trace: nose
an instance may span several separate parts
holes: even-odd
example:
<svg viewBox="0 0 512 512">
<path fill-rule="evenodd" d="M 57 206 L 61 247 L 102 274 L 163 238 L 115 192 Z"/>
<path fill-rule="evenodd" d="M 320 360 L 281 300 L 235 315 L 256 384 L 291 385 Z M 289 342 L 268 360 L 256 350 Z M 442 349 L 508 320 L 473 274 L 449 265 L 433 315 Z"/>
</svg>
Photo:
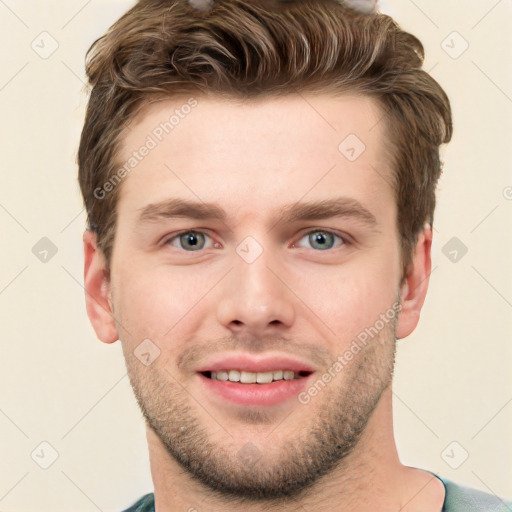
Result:
<svg viewBox="0 0 512 512">
<path fill-rule="evenodd" d="M 221 294 L 217 308 L 218 321 L 235 334 L 242 334 L 247 332 L 254 336 L 268 334 L 273 330 L 281 330 L 286 329 L 293 325 L 295 318 L 295 297 L 281 271 L 279 263 L 268 255 L 268 251 L 264 251 L 255 261 L 249 263 L 235 253 L 234 258 L 234 268 L 222 282 Z"/>
</svg>

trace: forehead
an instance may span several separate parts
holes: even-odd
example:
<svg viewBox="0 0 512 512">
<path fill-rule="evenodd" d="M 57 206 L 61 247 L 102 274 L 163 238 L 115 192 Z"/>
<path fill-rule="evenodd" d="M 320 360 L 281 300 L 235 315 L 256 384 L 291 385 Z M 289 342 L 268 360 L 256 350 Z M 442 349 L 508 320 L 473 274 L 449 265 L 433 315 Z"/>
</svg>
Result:
<svg viewBox="0 0 512 512">
<path fill-rule="evenodd" d="M 125 168 L 118 208 L 131 215 L 148 204 L 163 201 L 171 196 L 208 201 L 217 201 L 234 208 L 237 214 L 253 214 L 255 209 L 266 210 L 307 196 L 311 200 L 340 195 L 371 202 L 394 199 L 380 120 L 383 114 L 373 99 L 357 96 L 305 95 L 291 94 L 285 97 L 238 101 L 212 96 L 184 96 L 149 104 L 133 119 L 128 131 L 122 140 L 117 165 Z"/>
</svg>

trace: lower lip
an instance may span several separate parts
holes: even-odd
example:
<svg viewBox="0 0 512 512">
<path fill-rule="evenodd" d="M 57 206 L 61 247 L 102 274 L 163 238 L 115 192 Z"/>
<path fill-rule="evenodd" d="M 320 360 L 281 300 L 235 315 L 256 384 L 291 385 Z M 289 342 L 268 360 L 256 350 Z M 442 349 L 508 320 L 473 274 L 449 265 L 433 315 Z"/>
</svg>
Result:
<svg viewBox="0 0 512 512">
<path fill-rule="evenodd" d="M 276 405 L 296 397 L 304 389 L 310 378 L 313 374 L 298 379 L 288 380 L 281 380 L 266 384 L 243 384 L 235 382 L 214 380 L 201 374 L 198 375 L 203 386 L 210 392 L 227 400 L 240 405 L 267 406 Z"/>
</svg>

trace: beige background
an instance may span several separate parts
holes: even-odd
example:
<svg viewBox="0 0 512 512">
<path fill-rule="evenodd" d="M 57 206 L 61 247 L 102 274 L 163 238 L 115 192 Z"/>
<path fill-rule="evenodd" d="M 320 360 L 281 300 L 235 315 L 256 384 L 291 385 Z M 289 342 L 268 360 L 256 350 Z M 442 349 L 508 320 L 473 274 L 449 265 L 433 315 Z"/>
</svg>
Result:
<svg viewBox="0 0 512 512">
<path fill-rule="evenodd" d="M 1 164 L 0 219 L 2 238 L 2 259 L 0 274 L 1 347 L 0 370 L 0 509 L 4 511 L 119 511 L 152 489 L 143 424 L 126 376 L 120 344 L 106 345 L 97 340 L 85 312 L 82 282 L 83 263 L 81 236 L 86 221 L 77 185 L 75 157 L 86 103 L 83 62 L 86 50 L 133 2 L 123 0 L 0 0 L 0 53 Z M 510 145 L 512 138 L 511 1 L 383 0 L 380 6 L 423 41 L 427 51 L 426 66 L 445 88 L 453 103 L 455 128 L 454 140 L 444 151 L 445 170 L 439 189 L 431 283 L 419 328 L 408 339 L 400 341 L 396 373 L 395 398 L 396 437 L 402 461 L 407 464 L 430 469 L 456 481 L 496 494 L 512 496 L 512 388 L 511 384 L 512 252 L 512 185 Z M 42 237 L 48 237 L 59 251 L 42 263 L 31 250 Z M 469 250 L 454 263 L 450 245 L 443 249 L 453 236 Z M 46 470 L 41 467 L 52 462 L 52 448 L 41 443 L 48 442 L 59 457 Z M 57 43 L 58 47 L 52 55 L 44 55 Z"/>
</svg>

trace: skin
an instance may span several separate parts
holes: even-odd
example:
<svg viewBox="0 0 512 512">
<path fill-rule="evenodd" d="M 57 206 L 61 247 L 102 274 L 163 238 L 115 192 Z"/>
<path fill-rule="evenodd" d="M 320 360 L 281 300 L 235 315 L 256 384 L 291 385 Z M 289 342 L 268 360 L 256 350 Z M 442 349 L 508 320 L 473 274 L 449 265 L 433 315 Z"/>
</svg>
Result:
<svg viewBox="0 0 512 512">
<path fill-rule="evenodd" d="M 412 261 L 403 282 L 396 217 L 397 211 L 386 160 L 385 137 L 379 109 L 371 98 L 294 95 L 242 103 L 203 96 L 196 97 L 198 104 L 121 182 L 116 233 L 110 269 L 90 230 L 84 233 L 86 303 L 89 317 L 100 340 L 110 344 L 120 338 L 133 391 L 147 420 L 147 435 L 157 511 L 207 510 L 212 511 L 272 511 L 335 510 L 440 512 L 444 498 L 443 484 L 429 473 L 400 464 L 393 435 L 391 384 L 396 340 L 408 336 L 416 327 L 428 287 L 432 230 L 427 224 L 419 234 Z M 391 321 L 306 405 L 293 398 L 276 406 L 252 407 L 234 405 L 205 392 L 195 371 L 207 357 L 228 351 L 296 355 L 311 362 L 319 379 L 352 342 L 399 299 L 401 313 Z M 375 226 L 347 216 L 287 223 L 281 220 L 284 205 L 340 196 L 357 201 L 375 216 Z M 141 208 L 172 197 L 218 203 L 227 213 L 224 221 L 173 217 L 138 225 Z M 187 101 L 185 97 L 153 103 L 138 114 L 123 141 L 119 161 L 124 163 L 158 125 Z M 367 148 L 355 161 L 349 161 L 337 148 L 348 134 L 356 134 Z M 235 251 L 247 236 L 253 236 L 264 252 L 250 264 Z M 133 354 L 143 339 L 149 339 L 161 352 L 149 366 L 142 364 Z M 205 234 L 196 251 L 176 234 L 188 229 Z M 339 236 L 323 239 L 323 247 L 308 236 L 327 229 Z"/>
</svg>

